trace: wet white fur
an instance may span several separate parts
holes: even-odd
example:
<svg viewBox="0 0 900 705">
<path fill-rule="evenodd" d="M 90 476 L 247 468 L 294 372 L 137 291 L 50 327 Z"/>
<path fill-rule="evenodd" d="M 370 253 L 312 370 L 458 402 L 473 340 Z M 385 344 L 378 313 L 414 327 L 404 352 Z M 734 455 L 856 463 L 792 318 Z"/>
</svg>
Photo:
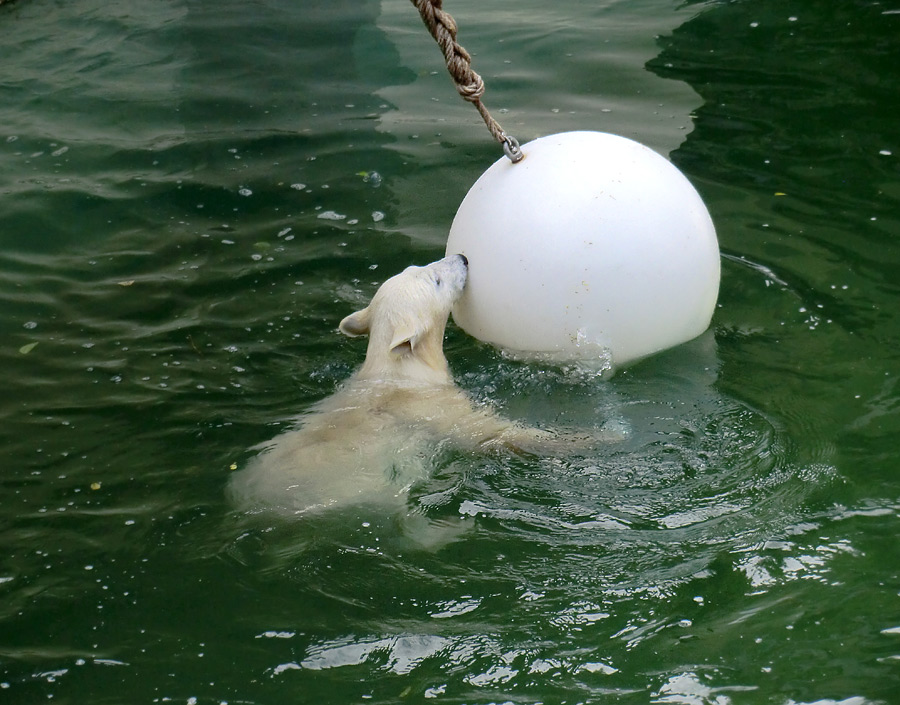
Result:
<svg viewBox="0 0 900 705">
<path fill-rule="evenodd" d="M 448 442 L 472 452 L 504 447 L 515 452 L 539 452 L 561 439 L 553 433 L 519 426 L 501 418 L 487 408 L 476 406 L 453 381 L 443 350 L 443 339 L 449 312 L 463 291 L 467 274 L 466 260 L 457 254 L 423 267 L 410 267 L 382 284 L 367 307 L 344 318 L 339 329 L 348 336 L 369 335 L 365 363 L 337 392 L 314 406 L 297 429 L 283 434 L 263 446 L 263 452 L 232 478 L 231 491 L 244 508 L 266 508 L 301 514 L 353 503 L 402 502 L 410 485 L 428 474 L 431 457 L 439 445 Z"/>
</svg>

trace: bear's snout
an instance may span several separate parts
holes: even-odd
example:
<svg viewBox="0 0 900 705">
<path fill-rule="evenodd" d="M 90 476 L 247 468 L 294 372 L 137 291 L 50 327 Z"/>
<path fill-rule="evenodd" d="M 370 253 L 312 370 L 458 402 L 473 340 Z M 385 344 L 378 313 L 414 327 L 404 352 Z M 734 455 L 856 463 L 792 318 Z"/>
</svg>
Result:
<svg viewBox="0 0 900 705">
<path fill-rule="evenodd" d="M 449 290 L 454 293 L 454 302 L 461 294 L 468 278 L 468 258 L 461 254 L 454 254 L 446 257 L 428 266 L 445 284 L 449 284 Z"/>
</svg>

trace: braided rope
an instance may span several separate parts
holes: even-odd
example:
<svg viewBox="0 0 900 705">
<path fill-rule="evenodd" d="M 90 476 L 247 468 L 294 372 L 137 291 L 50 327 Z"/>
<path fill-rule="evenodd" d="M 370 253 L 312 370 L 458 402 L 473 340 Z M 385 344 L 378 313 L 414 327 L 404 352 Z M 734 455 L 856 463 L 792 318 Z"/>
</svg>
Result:
<svg viewBox="0 0 900 705">
<path fill-rule="evenodd" d="M 475 106 L 495 140 L 502 144 L 504 151 L 513 163 L 520 161 L 524 156 L 516 140 L 507 134 L 482 103 L 481 98 L 485 91 L 485 85 L 482 77 L 471 68 L 471 56 L 456 40 L 458 28 L 454 18 L 442 9 L 442 0 L 410 0 L 417 8 L 422 19 L 431 34 L 442 50 L 448 70 L 461 97 Z"/>
</svg>

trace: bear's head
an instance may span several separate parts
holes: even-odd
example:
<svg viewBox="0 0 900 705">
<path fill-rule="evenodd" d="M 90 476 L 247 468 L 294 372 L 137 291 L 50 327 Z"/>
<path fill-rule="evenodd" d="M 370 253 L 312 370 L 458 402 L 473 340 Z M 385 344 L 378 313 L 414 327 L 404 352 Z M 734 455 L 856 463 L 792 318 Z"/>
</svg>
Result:
<svg viewBox="0 0 900 705">
<path fill-rule="evenodd" d="M 411 266 L 383 283 L 367 307 L 348 316 L 340 324 L 340 331 L 351 337 L 369 334 L 369 341 L 365 363 L 358 373 L 362 378 L 438 382 L 450 382 L 449 370 L 443 352 L 443 337 L 450 310 L 462 294 L 468 274 L 468 260 L 462 255 L 453 255 L 423 267 Z"/>
</svg>

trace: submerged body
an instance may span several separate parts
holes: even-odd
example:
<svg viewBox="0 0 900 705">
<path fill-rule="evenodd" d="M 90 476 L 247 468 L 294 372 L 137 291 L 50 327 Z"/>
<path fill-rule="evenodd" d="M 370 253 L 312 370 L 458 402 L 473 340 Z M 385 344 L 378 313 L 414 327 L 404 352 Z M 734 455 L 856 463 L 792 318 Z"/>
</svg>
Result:
<svg viewBox="0 0 900 705">
<path fill-rule="evenodd" d="M 233 477 L 232 490 L 245 507 L 274 509 L 286 513 L 307 513 L 352 503 L 402 504 L 411 485 L 429 475 L 434 457 L 447 442 L 464 450 L 477 451 L 500 447 L 518 448 L 523 440 L 537 440 L 535 436 L 522 439 L 522 430 L 485 409 L 477 409 L 461 390 L 452 385 L 398 384 L 394 382 L 371 382 L 352 380 L 340 391 L 316 405 L 303 420 L 299 429 L 282 434 L 263 446 L 263 450 L 247 469 Z"/>
</svg>

